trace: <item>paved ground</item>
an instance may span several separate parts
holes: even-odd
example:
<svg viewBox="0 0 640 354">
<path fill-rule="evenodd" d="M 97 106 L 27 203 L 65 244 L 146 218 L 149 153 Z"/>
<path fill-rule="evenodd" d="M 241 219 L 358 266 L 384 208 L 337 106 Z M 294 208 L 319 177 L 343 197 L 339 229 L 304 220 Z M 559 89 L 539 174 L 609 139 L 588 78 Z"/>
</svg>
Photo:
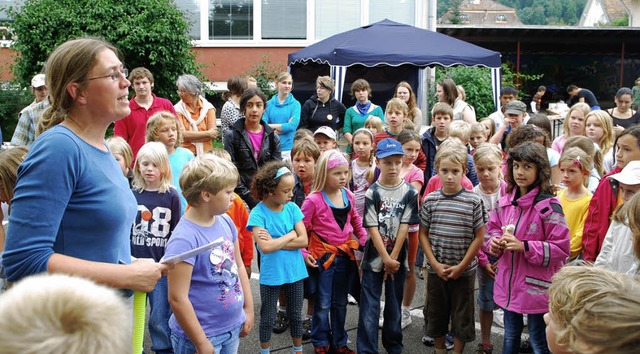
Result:
<svg viewBox="0 0 640 354">
<path fill-rule="evenodd" d="M 424 354 L 433 352 L 432 347 L 427 347 L 422 344 L 421 339 L 423 335 L 423 317 L 422 312 L 423 308 L 425 291 L 424 286 L 424 281 L 418 279 L 418 284 L 411 312 L 413 323 L 403 331 L 403 339 L 404 349 L 403 353 L 411 354 L 416 353 Z M 244 354 L 250 354 L 259 353 L 258 327 L 260 303 L 258 274 L 253 273 L 251 281 L 252 293 L 254 297 L 256 325 L 250 335 L 242 339 L 240 343 L 239 353 Z M 346 328 L 350 339 L 353 343 L 348 345 L 355 350 L 355 345 L 358 317 L 358 306 L 354 305 L 348 305 Z M 291 353 L 291 340 L 288 331 L 282 334 L 273 334 L 271 344 L 272 352 L 277 353 Z M 494 345 L 494 353 L 502 353 L 503 329 L 495 326 L 492 329 L 492 342 Z M 476 312 L 476 341 L 467 344 L 464 353 L 467 354 L 475 353 L 476 346 L 480 341 L 480 330 L 477 311 Z M 308 341 L 304 341 L 304 353 L 313 353 L 313 345 Z M 148 332 L 145 338 L 145 353 L 151 353 Z M 380 342 L 380 353 L 386 353 Z M 303 308 L 306 312 L 306 301 Z M 254 265 L 254 271 L 258 268 Z"/>
</svg>

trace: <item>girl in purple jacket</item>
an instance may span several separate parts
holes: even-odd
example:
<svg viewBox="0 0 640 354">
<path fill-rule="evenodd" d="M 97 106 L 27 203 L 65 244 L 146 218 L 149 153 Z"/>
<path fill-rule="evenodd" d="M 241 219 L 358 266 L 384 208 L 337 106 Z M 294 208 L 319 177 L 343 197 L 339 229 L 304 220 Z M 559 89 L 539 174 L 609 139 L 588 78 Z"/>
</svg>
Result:
<svg viewBox="0 0 640 354">
<path fill-rule="evenodd" d="M 347 346 L 348 337 L 345 329 L 347 295 L 351 278 L 357 275 L 354 251 L 365 244 L 367 236 L 361 217 L 356 211 L 354 195 L 345 187 L 349 179 L 349 164 L 345 157 L 338 150 L 328 150 L 321 155 L 316 166 L 312 191 L 306 199 L 302 207 L 304 222 L 309 238 L 309 254 L 305 258 L 307 265 L 318 269 L 314 309 L 312 321 L 311 338 L 316 353 L 356 353 Z"/>
<path fill-rule="evenodd" d="M 570 235 L 560 203 L 554 195 L 549 182 L 551 173 L 548 158 L 544 147 L 534 142 L 525 142 L 511 149 L 507 162 L 508 166 L 506 178 L 507 186 L 506 194 L 499 200 L 496 212 L 491 214 L 487 229 L 490 236 L 489 245 L 490 252 L 500 257 L 494 287 L 494 300 L 504 311 L 505 332 L 503 350 L 505 354 L 518 353 L 523 325 L 523 314 L 527 314 L 531 345 L 535 353 L 549 353 L 545 333 L 545 324 L 542 316 L 548 311 L 548 290 L 553 275 L 565 264 L 570 252 Z"/>
</svg>

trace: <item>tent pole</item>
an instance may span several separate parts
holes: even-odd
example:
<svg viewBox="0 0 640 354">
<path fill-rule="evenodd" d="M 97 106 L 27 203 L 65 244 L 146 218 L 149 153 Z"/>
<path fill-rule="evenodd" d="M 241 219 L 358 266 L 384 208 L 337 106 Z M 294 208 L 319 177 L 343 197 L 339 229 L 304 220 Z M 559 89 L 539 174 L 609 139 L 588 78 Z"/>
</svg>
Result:
<svg viewBox="0 0 640 354">
<path fill-rule="evenodd" d="M 520 49 L 521 43 L 519 40 L 517 43 L 517 49 L 516 68 L 516 89 L 519 89 L 519 85 L 520 69 Z"/>
<path fill-rule="evenodd" d="M 622 42 L 621 49 L 621 53 L 620 80 L 620 85 L 618 86 L 623 87 L 624 85 L 624 70 L 625 50 L 625 42 Z"/>
</svg>

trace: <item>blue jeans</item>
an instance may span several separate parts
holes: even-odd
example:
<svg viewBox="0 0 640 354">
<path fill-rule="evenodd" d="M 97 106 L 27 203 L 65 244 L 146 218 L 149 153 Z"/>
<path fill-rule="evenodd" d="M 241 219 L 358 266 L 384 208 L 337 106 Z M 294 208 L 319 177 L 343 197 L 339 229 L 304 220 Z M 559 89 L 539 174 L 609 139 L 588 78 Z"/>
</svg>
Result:
<svg viewBox="0 0 640 354">
<path fill-rule="evenodd" d="M 208 337 L 209 340 L 213 346 L 216 354 L 236 354 L 238 351 L 240 337 L 239 336 L 242 326 L 241 325 L 234 329 L 216 336 Z M 196 349 L 193 343 L 187 338 L 178 337 L 177 335 L 172 334 L 171 337 L 173 348 L 176 354 L 196 354 Z"/>
<path fill-rule="evenodd" d="M 521 335 L 523 327 L 523 315 L 518 313 L 512 312 L 505 309 L 504 312 L 504 320 L 505 330 L 503 346 L 503 354 L 519 354 Z M 530 337 L 530 343 L 534 354 L 550 354 L 547 343 L 545 330 L 546 326 L 543 318 L 543 314 L 528 314 L 528 326 Z"/>
<path fill-rule="evenodd" d="M 378 333 L 381 295 L 383 284 L 385 292 L 384 323 L 382 331 L 382 344 L 389 354 L 398 354 L 403 352 L 401 321 L 401 306 L 406 275 L 406 269 L 402 265 L 399 271 L 395 274 L 393 280 L 389 277 L 383 283 L 384 272 L 374 272 L 370 270 L 363 270 L 359 318 L 357 336 L 357 352 L 361 354 L 378 353 Z"/>
<path fill-rule="evenodd" d="M 150 306 L 150 312 L 148 325 L 152 344 L 151 350 L 157 354 L 166 354 L 173 353 L 170 328 L 168 323 L 172 313 L 171 307 L 168 302 L 168 285 L 166 276 L 162 276 L 157 283 L 155 287 L 151 292 L 147 294 Z"/>
<path fill-rule="evenodd" d="M 316 348 L 329 345 L 335 348 L 346 346 L 348 337 L 345 328 L 347 300 L 347 295 L 351 278 L 355 271 L 355 263 L 347 257 L 336 256 L 328 269 L 324 269 L 322 265 L 328 257 L 324 257 L 318 260 L 318 270 L 316 291 L 314 311 L 312 320 L 311 341 Z"/>
</svg>

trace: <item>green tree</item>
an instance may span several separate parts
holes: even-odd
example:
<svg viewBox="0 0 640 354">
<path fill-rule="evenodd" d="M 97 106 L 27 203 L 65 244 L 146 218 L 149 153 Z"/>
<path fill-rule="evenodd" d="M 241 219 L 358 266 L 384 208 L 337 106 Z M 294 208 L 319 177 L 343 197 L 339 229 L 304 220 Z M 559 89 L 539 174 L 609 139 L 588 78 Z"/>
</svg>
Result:
<svg viewBox="0 0 640 354">
<path fill-rule="evenodd" d="M 9 8 L 8 13 L 12 21 L 11 25 L 18 37 L 11 48 L 16 51 L 15 64 L 12 68 L 17 83 L 25 87 L 33 75 L 41 71 L 49 54 L 60 44 L 70 39 L 85 36 L 96 36 L 101 37 L 114 44 L 122 52 L 126 67 L 130 69 L 141 66 L 148 68 L 154 74 L 155 84 L 155 91 L 158 95 L 177 101 L 174 84 L 178 75 L 188 73 L 200 76 L 200 68 L 196 63 L 189 35 L 189 26 L 184 15 L 171 0 L 33 0 L 25 2 L 20 8 Z"/>
</svg>

